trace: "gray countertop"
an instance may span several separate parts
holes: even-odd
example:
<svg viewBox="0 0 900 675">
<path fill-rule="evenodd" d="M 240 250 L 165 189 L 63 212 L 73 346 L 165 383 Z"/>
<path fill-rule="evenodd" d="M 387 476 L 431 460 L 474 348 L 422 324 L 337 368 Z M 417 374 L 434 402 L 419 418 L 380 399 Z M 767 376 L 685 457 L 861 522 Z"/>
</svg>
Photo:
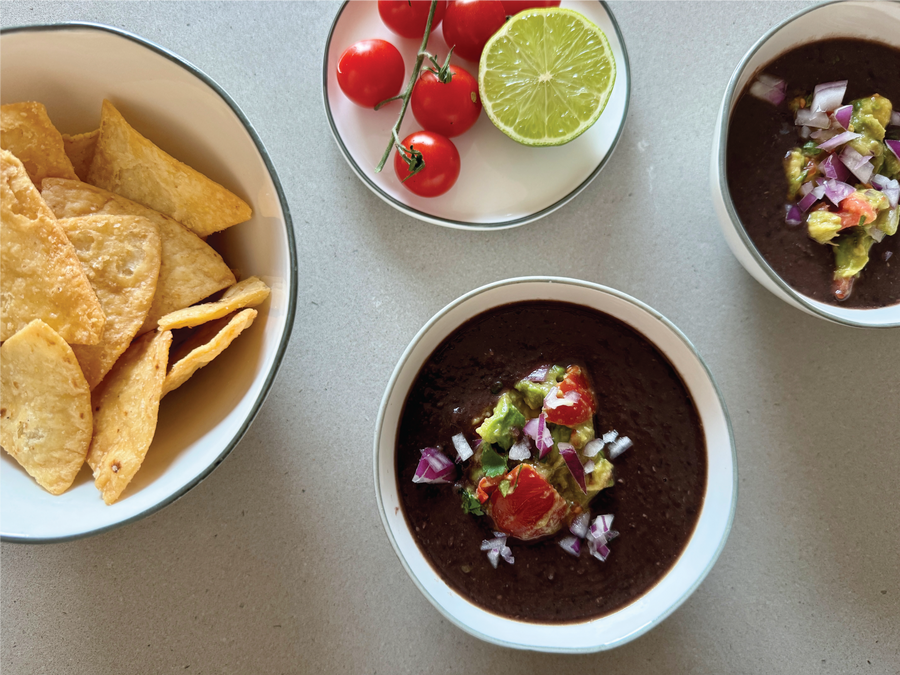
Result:
<svg viewBox="0 0 900 675">
<path fill-rule="evenodd" d="M 372 194 L 353 174 L 334 144 L 323 112 L 320 85 L 324 40 L 338 7 L 335 2 L 61 3 L 3 0 L 3 26 L 72 20 L 101 22 L 127 29 L 180 54 L 214 78 L 243 109 L 271 153 L 292 211 L 299 249 L 300 289 L 293 339 L 271 395 L 243 441 L 208 479 L 163 511 L 126 527 L 77 542 L 42 546 L 2 544 L 2 664 L 4 673 L 560 673 L 900 673 L 900 404 L 900 333 L 837 327 L 793 309 L 756 284 L 728 251 L 713 213 L 708 173 L 714 122 L 727 81 L 742 55 L 761 34 L 808 2 L 611 2 L 630 54 L 633 82 L 630 113 L 620 145 L 599 178 L 577 199 L 541 221 L 512 230 L 484 234 L 444 229 L 403 216 Z M 381 396 L 394 365 L 414 333 L 443 305 L 479 285 L 524 273 L 572 276 L 612 286 L 645 301 L 672 319 L 696 345 L 718 381 L 733 419 L 739 466 L 739 504 L 730 540 L 708 578 L 680 609 L 654 631 L 613 652 L 574 657 L 521 653 L 485 644 L 447 623 L 417 590 L 395 557 L 376 512 L 371 463 L 373 429 Z M 320 436 L 349 402 L 354 413 L 326 445 Z M 552 242 L 558 256 L 533 255 Z"/>
</svg>

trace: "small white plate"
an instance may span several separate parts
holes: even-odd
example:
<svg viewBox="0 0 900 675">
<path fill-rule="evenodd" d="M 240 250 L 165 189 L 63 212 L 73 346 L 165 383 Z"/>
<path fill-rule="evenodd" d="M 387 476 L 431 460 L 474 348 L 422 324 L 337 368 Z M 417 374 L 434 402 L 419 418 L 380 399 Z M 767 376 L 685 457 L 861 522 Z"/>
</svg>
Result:
<svg viewBox="0 0 900 675">
<path fill-rule="evenodd" d="M 401 106 L 398 100 L 376 112 L 356 105 L 344 96 L 337 82 L 336 67 L 342 52 L 362 39 L 381 38 L 397 46 L 410 69 L 422 39 L 406 39 L 393 34 L 381 21 L 375 2 L 347 0 L 339 10 L 326 42 L 323 77 L 324 103 L 329 122 L 340 151 L 364 184 L 390 205 L 415 218 L 453 228 L 483 230 L 510 228 L 531 222 L 555 211 L 585 189 L 604 167 L 619 140 L 626 117 L 630 95 L 630 69 L 624 41 L 610 9 L 603 1 L 564 1 L 561 5 L 580 12 L 605 31 L 616 61 L 617 77 L 608 104 L 597 123 L 574 141 L 559 147 L 535 148 L 520 145 L 495 128 L 483 112 L 471 130 L 452 139 L 460 154 L 462 167 L 458 181 L 450 191 L 437 198 L 424 198 L 414 195 L 399 183 L 390 159 L 379 174 L 374 170 L 385 150 Z M 432 34 L 427 50 L 443 61 L 448 51 L 440 25 Z M 401 138 L 421 128 L 408 108 L 400 132 Z M 478 64 L 454 56 L 453 62 L 477 77 Z"/>
</svg>

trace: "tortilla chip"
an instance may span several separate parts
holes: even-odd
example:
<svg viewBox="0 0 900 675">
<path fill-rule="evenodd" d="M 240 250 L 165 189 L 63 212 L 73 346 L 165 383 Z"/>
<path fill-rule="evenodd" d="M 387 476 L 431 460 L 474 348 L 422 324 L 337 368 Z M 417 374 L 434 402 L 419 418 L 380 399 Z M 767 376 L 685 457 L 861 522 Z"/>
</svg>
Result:
<svg viewBox="0 0 900 675">
<path fill-rule="evenodd" d="M 179 328 L 192 327 L 223 317 L 239 309 L 256 306 L 263 302 L 270 295 L 270 290 L 267 285 L 256 277 L 249 277 L 226 290 L 222 297 L 217 301 L 188 307 L 169 314 L 161 318 L 158 325 L 161 330 L 167 330 Z"/>
<path fill-rule="evenodd" d="M 0 341 L 4 341 L 36 319 L 42 319 L 69 344 L 96 344 L 100 339 L 105 323 L 105 317 L 99 302 L 84 272 L 73 247 L 49 211 L 29 179 L 21 162 L 6 150 L 0 150 L 0 221 L 0 320 Z"/>
<path fill-rule="evenodd" d="M 101 113 L 100 133 L 87 182 L 135 201 L 171 217 L 202 237 L 247 220 L 253 215 L 248 204 L 222 186 L 164 152 L 132 128 L 109 101 L 104 100 Z"/>
<path fill-rule="evenodd" d="M 162 395 L 164 396 L 184 384 L 195 372 L 209 363 L 225 350 L 241 332 L 252 324 L 257 315 L 257 311 L 253 309 L 246 309 L 239 312 L 205 324 L 178 348 L 169 361 L 173 364 L 166 376 Z"/>
<path fill-rule="evenodd" d="M 48 492 L 57 496 L 70 487 L 84 462 L 91 441 L 92 425 L 90 390 L 72 350 L 60 336 L 43 321 L 35 320 L 4 342 L 0 348 L 0 400 L 0 445 Z"/>
<path fill-rule="evenodd" d="M 235 283 L 235 277 L 217 252 L 197 236 L 172 219 L 132 201 L 85 183 L 58 179 L 46 179 L 42 185 L 44 198 L 57 217 L 64 218 L 98 214 L 143 216 L 154 222 L 159 228 L 162 246 L 160 273 L 156 294 L 147 317 L 138 334 L 154 329 L 162 316 L 194 304 Z"/>
<path fill-rule="evenodd" d="M 33 183 L 39 186 L 44 178 L 50 176 L 74 179 L 76 175 L 71 162 L 65 152 L 62 136 L 49 119 L 44 105 L 36 102 L 22 102 L 0 106 L 0 146 L 20 159 Z"/>
<path fill-rule="evenodd" d="M 73 349 L 91 389 L 95 388 L 129 345 L 146 318 L 155 294 L 159 272 L 161 246 L 158 226 L 148 219 L 135 216 L 96 215 L 58 220 L 59 224 L 73 245 L 106 315 L 106 323 L 100 342 L 96 345 L 75 345 Z"/>
<path fill-rule="evenodd" d="M 99 129 L 93 131 L 73 136 L 66 134 L 62 134 L 65 152 L 72 164 L 75 174 L 81 181 L 85 181 L 94 155 L 97 139 L 99 135 Z"/>
<path fill-rule="evenodd" d="M 94 435 L 87 458 L 95 479 L 95 484 L 107 505 L 117 501 L 140 467 L 155 435 L 159 405 L 172 335 L 170 331 L 150 333 L 135 341 L 119 360 L 100 386 L 93 393 Z"/>
</svg>

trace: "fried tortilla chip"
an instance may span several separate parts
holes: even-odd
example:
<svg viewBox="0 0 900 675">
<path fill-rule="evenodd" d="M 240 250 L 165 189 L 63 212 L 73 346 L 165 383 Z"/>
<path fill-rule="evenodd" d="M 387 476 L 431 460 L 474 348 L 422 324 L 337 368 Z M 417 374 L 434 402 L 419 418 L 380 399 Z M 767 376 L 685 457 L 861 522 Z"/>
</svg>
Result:
<svg viewBox="0 0 900 675">
<path fill-rule="evenodd" d="M 93 131 L 73 136 L 66 134 L 62 134 L 65 152 L 72 164 L 75 174 L 81 181 L 85 181 L 94 155 L 97 139 L 99 135 L 99 129 Z"/>
<path fill-rule="evenodd" d="M 170 360 L 173 364 L 166 376 L 162 395 L 164 396 L 184 384 L 195 372 L 209 363 L 225 350 L 241 332 L 252 324 L 257 315 L 257 311 L 253 309 L 245 309 L 234 314 L 205 324 L 193 335 L 178 347 Z"/>
<path fill-rule="evenodd" d="M 75 345 L 73 349 L 91 389 L 95 388 L 130 344 L 145 320 L 155 294 L 159 274 L 161 245 L 158 226 L 147 218 L 132 216 L 96 215 L 58 220 L 59 224 L 73 245 L 106 315 L 106 323 L 100 342 L 95 345 Z"/>
<path fill-rule="evenodd" d="M 0 221 L 0 328 L 0 341 L 4 341 L 35 319 L 42 319 L 69 344 L 96 344 L 100 339 L 105 323 L 105 316 L 74 249 L 32 184 L 21 162 L 9 152 L 0 149 Z"/>
<path fill-rule="evenodd" d="M 112 370 L 92 395 L 93 409 L 94 435 L 87 458 L 95 479 L 95 484 L 107 505 L 117 501 L 140 467 L 152 442 L 157 424 L 158 410 L 172 335 L 170 331 L 149 333 L 134 342 L 118 361 Z"/>
<path fill-rule="evenodd" d="M 109 101 L 103 100 L 100 131 L 92 164 L 87 178 L 87 182 L 130 199 L 171 217 L 202 237 L 247 220 L 253 215 L 248 204 L 222 186 L 164 152 L 132 128 Z"/>
<path fill-rule="evenodd" d="M 256 277 L 249 277 L 226 290 L 222 297 L 218 301 L 192 306 L 169 314 L 159 319 L 159 329 L 164 330 L 192 327 L 223 317 L 239 309 L 256 306 L 263 302 L 270 294 L 270 290 L 267 285 Z"/>
<path fill-rule="evenodd" d="M 138 334 L 154 329 L 162 316 L 191 305 L 235 283 L 234 275 L 216 251 L 193 233 L 174 220 L 132 201 L 85 183 L 58 179 L 46 179 L 42 186 L 44 199 L 58 218 L 64 218 L 98 214 L 143 216 L 154 222 L 159 228 L 162 245 L 162 256 L 157 290 L 150 311 Z"/>
<path fill-rule="evenodd" d="M 0 106 L 0 146 L 15 155 L 23 164 L 29 176 L 35 185 L 40 186 L 42 180 L 46 177 L 76 178 L 75 171 L 65 151 L 62 136 L 52 123 L 43 104 L 35 102 L 22 102 Z"/>
<path fill-rule="evenodd" d="M 92 419 L 90 391 L 72 349 L 54 330 L 42 321 L 36 319 L 0 345 L 0 445 L 48 492 L 57 496 L 70 487 L 85 460 L 92 434 Z"/>
</svg>

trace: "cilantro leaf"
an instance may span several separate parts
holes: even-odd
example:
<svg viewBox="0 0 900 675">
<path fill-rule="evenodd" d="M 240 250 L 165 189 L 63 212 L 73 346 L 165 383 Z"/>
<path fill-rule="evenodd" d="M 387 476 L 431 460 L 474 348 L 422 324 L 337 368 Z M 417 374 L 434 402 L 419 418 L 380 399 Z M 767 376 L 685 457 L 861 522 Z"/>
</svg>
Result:
<svg viewBox="0 0 900 675">
<path fill-rule="evenodd" d="M 459 493 L 461 497 L 461 503 L 463 512 L 477 516 L 483 516 L 484 512 L 481 504 L 475 495 L 470 491 L 466 489 L 461 489 Z"/>
<path fill-rule="evenodd" d="M 481 463 L 486 477 L 495 477 L 503 474 L 507 472 L 507 460 L 506 456 L 498 453 L 490 443 L 484 443 L 482 447 Z"/>
</svg>

